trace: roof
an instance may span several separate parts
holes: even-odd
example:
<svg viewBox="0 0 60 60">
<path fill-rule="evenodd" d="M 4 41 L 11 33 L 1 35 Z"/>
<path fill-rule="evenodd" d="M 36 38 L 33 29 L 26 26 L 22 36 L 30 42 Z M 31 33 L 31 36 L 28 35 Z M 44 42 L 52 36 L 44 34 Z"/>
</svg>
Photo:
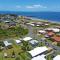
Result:
<svg viewBox="0 0 60 60">
<path fill-rule="evenodd" d="M 4 41 L 5 46 L 8 46 L 13 44 L 8 42 L 9 41 Z"/>
<path fill-rule="evenodd" d="M 55 36 L 51 37 L 54 41 L 59 42 L 60 42 L 60 36 Z"/>
<path fill-rule="evenodd" d="M 7 53 L 4 53 L 4 56 L 7 56 Z"/>
<path fill-rule="evenodd" d="M 60 55 L 57 55 L 57 56 L 52 59 L 54 60 L 60 60 Z"/>
<path fill-rule="evenodd" d="M 17 44 L 21 43 L 21 41 L 19 40 L 15 40 Z"/>
<path fill-rule="evenodd" d="M 29 42 L 29 43 L 34 44 L 38 43 L 38 41 L 36 40 L 32 40 L 30 41 Z"/>
<path fill-rule="evenodd" d="M 42 53 L 46 51 L 47 50 L 49 49 L 45 46 L 41 47 L 39 47 L 32 49 L 34 50 L 29 51 L 29 52 L 32 56 L 33 57 Z"/>
<path fill-rule="evenodd" d="M 46 31 L 44 30 L 40 30 L 37 32 L 42 33 L 46 33 Z"/>
<path fill-rule="evenodd" d="M 60 29 L 56 28 L 51 29 L 54 31 L 52 32 L 59 32 L 60 30 Z"/>
<path fill-rule="evenodd" d="M 46 33 L 49 35 L 47 36 L 50 36 L 55 35 L 53 34 L 55 33 L 51 31 L 51 32 Z"/>
<path fill-rule="evenodd" d="M 60 30 L 59 28 L 47 28 L 46 30 L 55 32 L 59 32 Z"/>
<path fill-rule="evenodd" d="M 25 41 L 29 41 L 33 39 L 30 37 L 26 37 L 22 39 Z"/>
<path fill-rule="evenodd" d="M 46 57 L 43 55 L 39 56 L 41 55 L 38 56 L 31 59 L 32 60 L 47 60 L 43 57 Z"/>
</svg>

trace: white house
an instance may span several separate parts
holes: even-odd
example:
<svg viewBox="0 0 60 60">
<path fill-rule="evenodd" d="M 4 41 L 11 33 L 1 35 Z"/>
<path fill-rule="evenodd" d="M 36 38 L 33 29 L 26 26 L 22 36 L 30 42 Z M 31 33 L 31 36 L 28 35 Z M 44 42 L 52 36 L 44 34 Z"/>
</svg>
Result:
<svg viewBox="0 0 60 60">
<path fill-rule="evenodd" d="M 54 32 L 60 32 L 60 29 L 58 28 L 47 28 L 46 30 L 50 31 L 50 30 Z"/>
<path fill-rule="evenodd" d="M 17 44 L 21 43 L 21 41 L 19 40 L 15 40 Z"/>
<path fill-rule="evenodd" d="M 28 42 L 33 45 L 38 44 L 38 41 L 36 40 L 32 40 Z"/>
<path fill-rule="evenodd" d="M 7 57 L 8 56 L 7 53 L 4 53 L 4 57 Z"/>
<path fill-rule="evenodd" d="M 35 24 L 31 23 L 25 23 L 28 25 L 35 26 Z"/>
<path fill-rule="evenodd" d="M 45 22 L 45 26 L 48 26 L 50 24 L 46 23 Z"/>
<path fill-rule="evenodd" d="M 32 60 L 46 60 L 45 57 L 45 55 L 40 55 L 38 56 L 31 59 Z"/>
<path fill-rule="evenodd" d="M 26 37 L 22 39 L 25 41 L 29 41 L 33 39 L 30 37 Z"/>
<path fill-rule="evenodd" d="M 56 28 L 51 29 L 54 31 L 52 32 L 60 32 L 60 29 Z"/>
<path fill-rule="evenodd" d="M 8 42 L 9 41 L 5 41 L 3 42 L 6 47 L 11 46 L 13 44 Z"/>
<path fill-rule="evenodd" d="M 45 46 L 41 47 L 37 47 L 30 51 L 28 52 L 30 53 L 32 57 L 36 57 L 35 56 L 40 54 L 48 50 L 49 49 Z"/>
<path fill-rule="evenodd" d="M 60 60 L 60 55 L 57 55 L 57 56 L 52 59 L 54 60 Z"/>
<path fill-rule="evenodd" d="M 47 32 L 44 30 L 39 30 L 38 33 L 45 34 Z"/>
</svg>

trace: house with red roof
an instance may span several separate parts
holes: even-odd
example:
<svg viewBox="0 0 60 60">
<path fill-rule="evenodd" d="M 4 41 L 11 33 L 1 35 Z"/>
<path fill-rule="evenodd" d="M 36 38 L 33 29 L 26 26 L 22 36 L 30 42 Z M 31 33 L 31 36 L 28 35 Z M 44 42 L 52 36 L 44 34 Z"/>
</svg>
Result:
<svg viewBox="0 0 60 60">
<path fill-rule="evenodd" d="M 60 36 L 55 36 L 51 37 L 53 39 L 53 41 L 60 42 Z"/>
</svg>

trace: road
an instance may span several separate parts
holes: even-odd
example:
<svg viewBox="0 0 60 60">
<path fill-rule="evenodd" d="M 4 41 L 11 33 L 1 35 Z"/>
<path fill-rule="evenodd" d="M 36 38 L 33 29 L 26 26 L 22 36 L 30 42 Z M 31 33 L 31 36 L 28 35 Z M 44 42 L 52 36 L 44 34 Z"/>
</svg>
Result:
<svg viewBox="0 0 60 60">
<path fill-rule="evenodd" d="M 41 38 L 39 38 L 37 34 L 33 33 L 34 30 L 39 30 L 41 28 L 33 28 L 35 27 L 25 25 L 25 27 L 27 27 L 29 31 L 29 32 L 26 36 L 32 37 L 33 39 L 36 38 L 41 42 L 45 42 L 45 45 L 54 49 L 55 50 L 60 51 L 60 47 L 56 46 L 57 45 L 52 45 L 52 43 L 46 41 L 46 43 L 43 39 L 42 41 Z"/>
</svg>

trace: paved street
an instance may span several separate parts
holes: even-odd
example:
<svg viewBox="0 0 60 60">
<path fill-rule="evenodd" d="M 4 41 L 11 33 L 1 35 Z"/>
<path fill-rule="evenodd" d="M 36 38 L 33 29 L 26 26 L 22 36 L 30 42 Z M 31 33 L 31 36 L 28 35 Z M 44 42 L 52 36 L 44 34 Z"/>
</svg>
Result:
<svg viewBox="0 0 60 60">
<path fill-rule="evenodd" d="M 26 36 L 29 36 L 33 38 L 37 38 L 40 42 L 45 42 L 44 40 L 41 40 L 41 38 L 39 38 L 37 34 L 33 33 L 34 29 L 37 30 L 35 29 L 39 30 L 41 28 L 35 28 L 31 26 L 25 26 L 28 28 L 29 32 Z M 46 41 L 46 42 L 45 45 L 54 49 L 55 50 L 60 51 L 60 47 L 56 46 L 57 45 L 52 45 L 52 43 Z"/>
</svg>

